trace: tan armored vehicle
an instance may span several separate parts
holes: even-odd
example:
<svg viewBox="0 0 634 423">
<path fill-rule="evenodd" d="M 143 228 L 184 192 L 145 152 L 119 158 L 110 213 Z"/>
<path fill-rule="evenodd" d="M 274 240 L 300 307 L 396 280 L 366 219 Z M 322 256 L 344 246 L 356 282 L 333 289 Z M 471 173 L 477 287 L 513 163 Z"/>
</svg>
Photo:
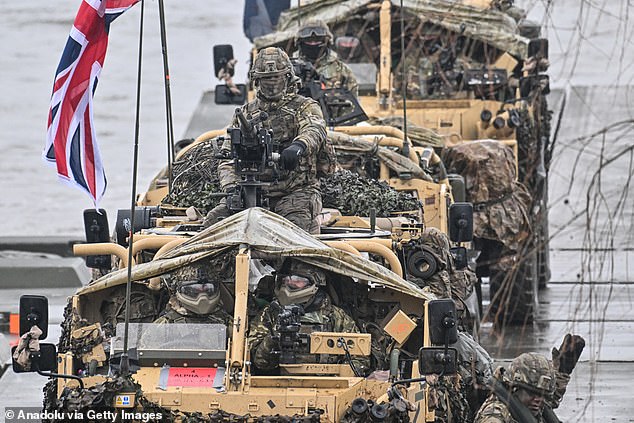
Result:
<svg viewBox="0 0 634 423">
<path fill-rule="evenodd" d="M 425 374 L 450 374 L 455 371 L 457 351 L 446 346 L 456 341 L 456 318 L 452 300 L 438 300 L 392 271 L 362 257 L 360 252 L 373 251 L 392 263 L 399 262 L 390 250 L 372 239 L 355 243 L 320 241 L 276 215 L 258 207 L 237 214 L 192 237 L 138 235 L 132 246 L 133 261 L 128 263 L 128 249 L 112 242 L 77 245 L 77 254 L 115 256 L 120 268 L 92 282 L 68 299 L 58 350 L 51 344 L 41 344 L 22 360 L 14 360 L 14 371 L 36 371 L 52 378 L 45 388 L 45 410 L 58 413 L 118 410 L 126 421 L 435 421 Z M 279 369 L 267 373 L 253 366 L 248 336 L 250 322 L 271 299 L 271 287 L 281 263 L 290 258 L 316 267 L 328 275 L 325 287 L 334 304 L 347 312 L 360 330 L 354 333 L 316 332 L 298 334 L 291 319 L 281 331 Z M 186 320 L 156 322 L 175 288 L 192 274 L 217 287 L 226 323 L 192 323 Z M 46 298 L 27 295 L 21 299 L 21 334 L 47 327 Z M 371 365 L 363 375 L 350 363 L 356 359 L 364 359 Z M 293 357 L 301 352 L 311 353 L 316 361 L 296 363 Z M 129 271 L 132 282 L 126 304 L 126 284 Z M 127 303 L 129 308 L 129 324 L 125 325 Z M 64 413 L 52 418 L 63 420 Z"/>
<path fill-rule="evenodd" d="M 339 56 L 349 64 L 359 82 L 359 102 L 372 123 L 395 123 L 394 117 L 400 118 L 399 128 L 404 130 L 402 116 L 406 115 L 409 135 L 414 145 L 433 148 L 442 158 L 449 174 L 460 174 L 466 181 L 453 189 L 455 200 L 473 202 L 475 215 L 475 248 L 482 252 L 478 261 L 478 275 L 491 277 L 492 311 L 500 322 L 529 322 L 532 318 L 538 285 L 544 285 L 549 278 L 547 218 L 547 174 L 550 158 L 549 142 L 550 118 L 545 96 L 548 92 L 548 42 L 540 37 L 540 27 L 524 19 L 524 12 L 508 2 L 485 0 L 405 2 L 391 1 L 358 0 L 342 2 L 326 1 L 314 2 L 282 13 L 275 32 L 256 39 L 256 47 L 275 45 L 293 51 L 293 38 L 300 22 L 317 19 L 327 22 L 334 36 L 334 46 Z"/>
</svg>

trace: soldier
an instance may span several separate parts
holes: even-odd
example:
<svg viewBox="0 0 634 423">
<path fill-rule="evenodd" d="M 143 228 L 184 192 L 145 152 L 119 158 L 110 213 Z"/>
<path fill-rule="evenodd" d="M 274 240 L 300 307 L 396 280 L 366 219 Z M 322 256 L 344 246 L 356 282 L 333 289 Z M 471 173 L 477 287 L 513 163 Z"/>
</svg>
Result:
<svg viewBox="0 0 634 423">
<path fill-rule="evenodd" d="M 231 317 L 224 309 L 220 297 L 219 282 L 210 279 L 198 268 L 196 274 L 192 277 L 187 277 L 174 283 L 171 288 L 172 293 L 165 311 L 161 315 L 154 323 L 218 323 L 229 325 L 231 321 Z"/>
<path fill-rule="evenodd" d="M 276 276 L 274 292 L 276 299 L 261 312 L 251 323 L 248 339 L 251 352 L 251 360 L 259 370 L 270 370 L 275 369 L 279 366 L 280 338 L 278 318 L 283 306 L 298 305 L 304 310 L 299 320 L 301 324 L 300 333 L 307 334 L 315 331 L 359 333 L 359 330 L 354 320 L 342 309 L 332 304 L 332 300 L 325 290 L 326 282 L 326 273 L 319 268 L 293 259 L 286 262 L 282 272 Z M 320 358 L 314 355 L 298 352 L 296 356 L 296 363 L 323 363 L 325 359 L 329 363 L 341 362 L 340 356 L 324 357 Z M 370 361 L 366 358 L 353 358 L 352 362 L 359 374 L 366 374 Z"/>
<path fill-rule="evenodd" d="M 267 116 L 262 123 L 263 127 L 272 130 L 274 143 L 280 156 L 281 169 L 278 175 L 274 175 L 272 170 L 267 170 L 259 180 L 272 183 L 265 190 L 271 210 L 286 218 L 308 232 L 319 233 L 317 217 L 322 210 L 320 185 L 317 175 L 317 156 L 325 149 L 326 141 L 325 123 L 319 104 L 296 93 L 296 79 L 290 59 L 283 50 L 270 46 L 259 51 L 254 61 L 250 76 L 256 88 L 256 99 L 241 108 L 245 116 L 266 112 Z M 218 171 L 221 188 L 226 192 L 234 192 L 238 182 L 233 166 L 233 160 L 220 160 Z M 230 214 L 224 199 L 218 206 L 210 211 L 204 220 L 204 227 L 210 226 Z M 222 146 L 222 151 L 228 155 L 231 150 L 231 142 L 228 138 Z M 239 126 L 238 118 L 234 116 L 232 126 Z"/>
<path fill-rule="evenodd" d="M 299 58 L 311 63 L 314 67 L 319 79 L 325 86 L 325 88 L 344 88 L 350 91 L 355 97 L 358 96 L 358 83 L 351 70 L 338 56 L 336 52 L 331 49 L 333 41 L 333 35 L 326 24 L 322 21 L 319 20 L 305 23 L 298 31 L 295 38 L 295 46 L 297 47 Z"/>
<path fill-rule="evenodd" d="M 571 373 L 574 368 L 585 345 L 583 338 L 577 335 L 566 334 L 559 350 L 553 347 L 552 362 L 542 355 L 537 353 L 524 353 L 514 359 L 507 370 L 501 367 L 495 370 L 492 393 L 479 410 L 474 423 L 559 422 L 552 410 L 558 406 L 563 396 Z"/>
</svg>

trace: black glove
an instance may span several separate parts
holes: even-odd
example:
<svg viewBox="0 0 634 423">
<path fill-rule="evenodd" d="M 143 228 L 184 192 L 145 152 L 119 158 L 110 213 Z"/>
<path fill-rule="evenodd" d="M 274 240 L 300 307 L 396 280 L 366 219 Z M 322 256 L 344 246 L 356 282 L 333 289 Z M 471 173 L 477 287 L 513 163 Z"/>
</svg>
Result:
<svg viewBox="0 0 634 423">
<path fill-rule="evenodd" d="M 285 149 L 281 152 L 280 161 L 283 168 L 287 170 L 293 170 L 297 167 L 299 163 L 299 159 L 305 151 L 305 147 L 303 143 L 299 141 L 293 141 L 290 146 Z"/>
<path fill-rule="evenodd" d="M 559 372 L 570 375 L 576 364 L 585 346 L 585 341 L 581 336 L 577 335 L 566 334 L 559 349 L 553 347 L 552 354 L 553 367 Z"/>
</svg>

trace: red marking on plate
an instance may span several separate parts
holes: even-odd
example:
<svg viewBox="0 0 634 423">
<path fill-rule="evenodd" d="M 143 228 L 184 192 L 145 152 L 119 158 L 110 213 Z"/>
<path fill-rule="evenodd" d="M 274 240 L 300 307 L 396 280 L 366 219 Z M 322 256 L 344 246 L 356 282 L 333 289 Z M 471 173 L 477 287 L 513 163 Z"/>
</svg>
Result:
<svg viewBox="0 0 634 423">
<path fill-rule="evenodd" d="M 217 370 L 214 368 L 170 368 L 168 376 L 167 386 L 197 386 L 212 387 Z"/>
</svg>

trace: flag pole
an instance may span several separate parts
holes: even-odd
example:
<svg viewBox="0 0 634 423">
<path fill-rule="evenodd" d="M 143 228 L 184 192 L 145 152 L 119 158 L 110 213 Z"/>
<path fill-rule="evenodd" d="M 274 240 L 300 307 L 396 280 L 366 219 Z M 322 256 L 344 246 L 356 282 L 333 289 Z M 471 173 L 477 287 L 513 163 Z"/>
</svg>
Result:
<svg viewBox="0 0 634 423">
<path fill-rule="evenodd" d="M 140 125 L 140 104 L 141 82 L 142 58 L 144 18 L 144 0 L 140 0 L 141 4 L 139 44 L 138 67 L 137 81 L 136 100 L 135 134 L 134 143 L 132 185 L 128 250 L 127 282 L 126 287 L 126 300 L 123 345 L 123 352 L 121 356 L 120 367 L 120 373 L 123 377 L 129 375 L 130 371 L 128 352 L 129 324 L 130 316 L 130 308 L 132 260 L 132 253 L 135 219 L 136 191 L 138 160 L 139 131 Z"/>
<path fill-rule="evenodd" d="M 171 100 L 170 77 L 167 46 L 166 28 L 164 8 L 164 0 L 159 0 L 158 4 L 159 6 L 160 28 L 164 75 L 166 111 L 167 135 L 168 183 L 168 191 L 171 191 L 173 179 L 172 163 L 175 159 L 173 124 Z"/>
</svg>

